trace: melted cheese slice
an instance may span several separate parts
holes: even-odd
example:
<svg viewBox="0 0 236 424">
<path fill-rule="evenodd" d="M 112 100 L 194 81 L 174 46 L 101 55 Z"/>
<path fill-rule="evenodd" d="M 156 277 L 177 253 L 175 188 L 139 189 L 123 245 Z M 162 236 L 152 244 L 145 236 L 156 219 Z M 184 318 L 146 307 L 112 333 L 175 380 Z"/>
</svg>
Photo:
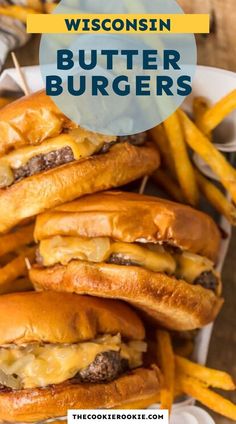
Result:
<svg viewBox="0 0 236 424">
<path fill-rule="evenodd" d="M 178 277 L 183 279 L 187 281 L 188 282 L 194 282 L 197 277 L 204 272 L 209 271 L 213 271 L 214 264 L 211 261 L 204 257 L 188 252 L 184 252 L 184 253 L 180 255 L 176 255 L 176 259 L 178 264 L 176 273 Z"/>
<path fill-rule="evenodd" d="M 123 259 L 154 272 L 161 272 L 176 276 L 177 278 L 181 278 L 190 283 L 191 283 L 202 273 L 206 271 L 210 271 L 214 272 L 214 264 L 206 258 L 198 255 L 187 252 L 177 255 L 172 255 L 161 246 L 155 245 L 154 250 L 148 246 L 143 247 L 139 244 L 118 242 L 114 242 L 108 238 L 90 238 L 68 237 L 57 236 L 41 241 L 39 247 L 39 251 L 44 266 L 52 266 L 58 263 L 65 265 L 69 263 L 72 259 L 78 260 L 89 261 L 97 263 L 106 262 L 112 254 L 119 256 Z"/>
<path fill-rule="evenodd" d="M 71 135 L 67 134 L 63 134 L 57 137 L 49 139 L 38 145 L 21 147 L 17 150 L 12 152 L 6 156 L 1 159 L 0 163 L 1 167 L 2 165 L 8 166 L 12 169 L 17 169 L 25 165 L 31 159 L 36 156 L 41 154 L 45 155 L 53 151 L 59 150 L 65 147 L 70 147 L 73 153 L 75 161 L 76 160 L 87 157 L 93 154 L 97 151 L 102 147 L 104 143 L 102 139 L 100 139 L 96 142 L 91 141 L 87 139 L 80 142 L 77 141 L 76 138 Z"/>
<path fill-rule="evenodd" d="M 176 264 L 175 259 L 160 246 L 158 250 L 152 251 L 139 245 L 130 243 L 113 242 L 108 238 L 93 238 L 89 239 L 76 237 L 68 237 L 56 236 L 50 239 L 42 240 L 40 243 L 39 252 L 43 260 L 43 266 L 52 266 L 58 263 L 65 265 L 72 259 L 76 259 L 94 262 L 102 262 L 107 261 L 112 254 L 122 255 L 122 258 L 133 263 L 156 272 L 166 272 L 172 274 L 175 272 Z"/>
<path fill-rule="evenodd" d="M 121 356 L 129 361 L 130 368 L 134 368 L 142 365 L 142 353 L 147 350 L 145 342 L 135 341 L 126 344 L 122 343 L 120 335 L 112 336 L 106 335 L 93 341 L 70 345 L 42 345 L 34 344 L 23 347 L 16 346 L 0 349 L 0 383 L 16 389 L 26 388 L 43 387 L 52 384 L 58 384 L 72 378 L 81 370 L 89 366 L 94 360 L 97 354 L 108 351 L 120 351 Z"/>
</svg>

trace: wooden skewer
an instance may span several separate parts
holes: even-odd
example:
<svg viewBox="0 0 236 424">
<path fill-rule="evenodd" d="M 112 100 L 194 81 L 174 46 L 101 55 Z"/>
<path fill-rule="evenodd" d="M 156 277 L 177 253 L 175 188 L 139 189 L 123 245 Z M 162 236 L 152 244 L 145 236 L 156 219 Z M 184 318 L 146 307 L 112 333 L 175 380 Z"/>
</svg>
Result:
<svg viewBox="0 0 236 424">
<path fill-rule="evenodd" d="M 149 176 L 144 176 L 141 183 L 139 191 L 139 194 L 144 194 L 146 187 L 147 184 L 149 179 Z"/>
<path fill-rule="evenodd" d="M 25 262 L 27 270 L 30 271 L 32 267 L 30 261 L 26 256 L 25 258 Z"/>
<path fill-rule="evenodd" d="M 29 95 L 30 94 L 30 90 L 26 81 L 25 78 L 24 74 L 22 70 L 14 52 L 11 53 L 11 54 L 14 65 L 18 73 L 19 78 L 20 80 L 20 84 L 21 88 L 25 95 Z"/>
</svg>

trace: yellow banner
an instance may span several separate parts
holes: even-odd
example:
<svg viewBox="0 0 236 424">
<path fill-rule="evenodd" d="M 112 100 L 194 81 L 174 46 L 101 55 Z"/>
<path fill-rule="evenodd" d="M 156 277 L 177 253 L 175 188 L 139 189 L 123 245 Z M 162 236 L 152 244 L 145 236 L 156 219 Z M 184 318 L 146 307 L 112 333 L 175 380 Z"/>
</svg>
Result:
<svg viewBox="0 0 236 424">
<path fill-rule="evenodd" d="M 35 33 L 50 33 L 57 34 L 68 33 L 72 34 L 99 33 L 101 34 L 128 33 L 132 34 L 137 33 L 159 34 L 174 33 L 178 34 L 195 33 L 209 33 L 210 29 L 210 18 L 208 14 L 129 14 L 107 15 L 85 14 L 51 14 L 47 15 L 43 14 L 29 14 L 27 17 L 27 32 L 32 34 Z"/>
</svg>

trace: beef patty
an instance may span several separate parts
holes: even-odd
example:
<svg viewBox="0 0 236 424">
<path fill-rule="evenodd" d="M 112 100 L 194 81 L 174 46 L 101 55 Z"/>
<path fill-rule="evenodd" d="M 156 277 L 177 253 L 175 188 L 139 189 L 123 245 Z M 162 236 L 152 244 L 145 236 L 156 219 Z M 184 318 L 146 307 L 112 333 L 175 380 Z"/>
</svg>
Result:
<svg viewBox="0 0 236 424">
<path fill-rule="evenodd" d="M 115 253 L 111 255 L 107 261 L 107 263 L 119 265 L 128 266 L 138 266 L 140 265 L 131 260 L 127 258 L 122 254 L 116 253 Z"/>
<path fill-rule="evenodd" d="M 120 353 L 116 351 L 108 351 L 98 354 L 95 358 L 95 360 L 86 368 L 82 370 L 77 374 L 75 378 L 81 382 L 94 383 L 101 383 L 108 382 L 112 381 L 125 372 L 129 369 L 129 365 L 127 360 L 121 357 Z"/>
<path fill-rule="evenodd" d="M 68 146 L 45 154 L 41 154 L 37 155 L 29 160 L 25 165 L 20 167 L 16 169 L 12 169 L 14 179 L 14 183 L 26 178 L 47 170 L 52 169 L 57 167 L 74 161 L 75 160 L 74 155 L 72 149 Z M 109 143 L 105 143 L 99 153 L 104 153 L 108 152 L 113 145 L 118 143 L 125 142 L 129 142 L 130 144 L 138 146 L 143 144 L 146 140 L 146 133 L 142 133 L 137 135 L 124 137 L 120 137 L 115 141 Z"/>
<path fill-rule="evenodd" d="M 218 282 L 217 278 L 212 271 L 207 271 L 203 272 L 195 279 L 194 284 L 196 285 L 200 285 L 206 289 L 212 290 L 212 291 L 216 293 L 217 292 Z"/>
<path fill-rule="evenodd" d="M 72 384 L 89 383 L 103 383 L 110 382 L 114 380 L 124 373 L 129 370 L 129 365 L 128 360 L 121 357 L 120 352 L 114 351 L 108 351 L 101 353 L 97 354 L 93 362 L 86 368 L 77 373 L 75 377 L 70 380 Z M 13 390 L 9 387 L 0 384 L 0 392 L 9 392 Z"/>
<path fill-rule="evenodd" d="M 46 154 L 41 154 L 37 155 L 29 160 L 25 165 L 13 170 L 14 180 L 16 182 L 21 180 L 25 178 L 39 173 L 46 170 L 52 169 L 61 165 L 74 161 L 74 156 L 72 150 L 69 146 L 64 147 L 64 148 L 50 152 Z"/>
<path fill-rule="evenodd" d="M 203 288 L 211 290 L 215 293 L 217 293 L 218 281 L 218 280 L 215 274 L 211 271 L 206 271 L 202 273 L 194 280 L 193 284 L 196 285 L 201 285 Z M 124 266 L 140 266 L 140 265 L 129 259 L 124 256 L 123 254 L 115 253 L 110 256 L 107 262 L 107 263 L 119 265 Z"/>
</svg>

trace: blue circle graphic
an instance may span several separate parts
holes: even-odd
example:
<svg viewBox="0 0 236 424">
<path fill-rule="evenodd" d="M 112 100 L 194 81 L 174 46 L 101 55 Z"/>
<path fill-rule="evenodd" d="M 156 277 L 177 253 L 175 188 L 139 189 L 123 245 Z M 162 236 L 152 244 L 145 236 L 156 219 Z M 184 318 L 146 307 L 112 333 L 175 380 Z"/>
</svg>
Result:
<svg viewBox="0 0 236 424">
<path fill-rule="evenodd" d="M 117 135 L 130 135 L 145 131 L 161 123 L 181 105 L 185 98 L 179 87 L 180 78 L 186 77 L 188 81 L 192 80 L 196 69 L 197 55 L 195 38 L 193 34 L 145 33 L 119 33 L 111 34 L 102 34 L 97 33 L 75 34 L 44 34 L 41 39 L 40 52 L 40 63 L 41 71 L 45 85 L 48 76 L 55 75 L 60 77 L 62 90 L 60 95 L 51 95 L 52 99 L 63 113 L 82 127 L 102 134 Z M 141 14 L 180 14 L 184 13 L 175 0 L 75 0 L 62 0 L 53 13 L 60 14 L 82 13 L 102 15 L 115 14 Z M 58 50 L 70 50 L 73 54 L 73 69 L 57 70 Z M 176 69 L 172 66 L 166 69 L 166 51 L 171 58 L 175 51 L 179 53 L 178 65 L 180 69 Z M 159 69 L 144 69 L 145 52 L 148 50 Z M 160 92 L 160 80 L 172 79 L 171 93 Z M 101 80 L 108 84 L 102 92 L 94 89 L 94 81 Z M 96 59 L 96 64 L 92 69 L 84 70 L 79 60 L 82 56 L 87 65 Z M 136 51 L 131 62 L 132 69 L 127 69 L 128 59 L 128 54 L 121 54 L 121 51 Z M 106 51 L 119 51 L 118 55 L 114 54 L 109 69 Z M 69 80 L 73 94 L 68 89 Z"/>
</svg>

